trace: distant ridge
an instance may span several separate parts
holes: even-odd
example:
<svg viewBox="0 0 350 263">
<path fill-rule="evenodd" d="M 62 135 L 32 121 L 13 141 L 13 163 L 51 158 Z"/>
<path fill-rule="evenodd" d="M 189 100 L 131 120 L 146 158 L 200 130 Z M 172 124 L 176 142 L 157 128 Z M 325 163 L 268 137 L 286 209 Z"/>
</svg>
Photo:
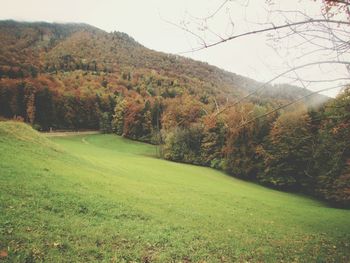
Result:
<svg viewBox="0 0 350 263">
<path fill-rule="evenodd" d="M 175 79 L 180 82 L 187 82 L 189 78 L 197 81 L 196 85 L 201 86 L 198 92 L 213 94 L 220 99 L 233 98 L 240 96 L 257 88 L 261 83 L 253 80 L 218 68 L 214 66 L 187 58 L 159 52 L 146 48 L 125 33 L 119 32 L 108 33 L 96 27 L 83 23 L 18 22 L 13 20 L 0 21 L 0 35 L 1 41 L 0 54 L 0 64 L 2 77 L 7 76 L 11 78 L 16 78 L 15 74 L 11 73 L 11 67 L 19 71 L 20 76 L 30 76 L 33 71 L 44 74 L 60 71 L 71 72 L 76 70 L 103 71 L 118 74 L 122 71 L 135 70 L 154 70 Z M 267 86 L 257 98 L 288 99 L 298 98 L 306 95 L 309 91 L 295 86 L 287 85 L 280 85 L 276 86 Z M 317 95 L 316 100 L 321 101 L 328 100 L 327 96 Z"/>
</svg>

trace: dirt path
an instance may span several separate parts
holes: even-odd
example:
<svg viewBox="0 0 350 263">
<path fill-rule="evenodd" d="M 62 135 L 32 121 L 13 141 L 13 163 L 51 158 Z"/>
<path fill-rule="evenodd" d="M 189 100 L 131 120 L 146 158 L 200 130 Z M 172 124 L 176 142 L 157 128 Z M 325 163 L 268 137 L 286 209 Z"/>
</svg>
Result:
<svg viewBox="0 0 350 263">
<path fill-rule="evenodd" d="M 75 132 L 71 131 L 66 132 L 60 131 L 55 132 L 43 132 L 41 133 L 47 137 L 59 137 L 68 136 L 83 135 L 98 134 L 101 132 L 97 131 L 79 131 Z"/>
</svg>

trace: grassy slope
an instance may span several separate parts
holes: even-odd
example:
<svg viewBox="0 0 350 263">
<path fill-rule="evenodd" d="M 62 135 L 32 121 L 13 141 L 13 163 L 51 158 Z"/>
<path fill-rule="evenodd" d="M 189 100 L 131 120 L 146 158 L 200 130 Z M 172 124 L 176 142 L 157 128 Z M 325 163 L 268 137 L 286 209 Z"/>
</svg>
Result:
<svg viewBox="0 0 350 263">
<path fill-rule="evenodd" d="M 58 138 L 53 139 L 54 143 L 22 124 L 0 121 L 0 259 L 21 262 L 42 259 L 53 262 L 64 261 L 167 262 L 173 261 L 196 262 L 202 260 L 207 262 L 258 261 L 269 262 L 273 261 L 328 262 L 347 262 L 350 258 L 350 211 L 331 208 L 307 198 L 268 189 L 232 178 L 211 169 L 163 161 L 150 157 L 156 151 L 152 146 L 130 141 L 111 135 L 92 135 Z"/>
</svg>

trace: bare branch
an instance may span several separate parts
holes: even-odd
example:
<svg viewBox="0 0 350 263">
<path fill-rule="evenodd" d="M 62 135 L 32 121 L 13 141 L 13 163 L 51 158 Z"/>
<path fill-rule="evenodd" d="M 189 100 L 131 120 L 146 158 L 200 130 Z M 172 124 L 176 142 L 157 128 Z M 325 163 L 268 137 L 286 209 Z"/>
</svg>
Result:
<svg viewBox="0 0 350 263">
<path fill-rule="evenodd" d="M 196 38 L 200 40 L 201 44 L 205 47 L 207 46 L 206 41 L 205 42 L 204 38 L 190 30 L 184 25 L 179 25 L 175 23 L 165 19 L 161 17 L 160 17 L 163 21 L 172 25 L 184 31 L 189 33 L 190 34 L 191 34 L 196 37 Z"/>
<path fill-rule="evenodd" d="M 207 20 L 213 18 L 227 3 L 231 0 L 226 0 L 224 1 L 223 1 L 215 11 L 211 14 L 206 17 L 200 18 L 201 17 L 197 17 L 191 16 L 194 18 L 198 20 Z"/>
<path fill-rule="evenodd" d="M 331 82 L 342 81 L 346 81 L 350 82 L 350 77 L 348 78 L 342 78 L 326 79 L 317 80 L 301 79 L 305 82 L 312 83 L 318 83 Z M 293 80 L 299 80 L 299 78 L 286 77 Z"/>
<path fill-rule="evenodd" d="M 244 100 L 248 98 L 262 90 L 269 84 L 274 81 L 283 76 L 291 72 L 307 67 L 316 65 L 329 64 L 337 64 L 350 65 L 350 61 L 319 61 L 317 62 L 309 63 L 295 67 L 292 68 L 280 74 L 261 85 L 261 86 L 254 91 L 243 97 L 237 101 L 230 105 L 222 109 L 218 112 L 217 112 L 215 116 L 217 116 L 222 113 L 238 104 Z"/>
<path fill-rule="evenodd" d="M 184 54 L 198 51 L 215 46 L 228 41 L 246 36 L 258 34 L 271 31 L 276 31 L 280 29 L 286 28 L 290 28 L 294 26 L 309 24 L 320 23 L 328 23 L 341 25 L 342 24 L 346 25 L 350 25 L 350 22 L 346 21 L 337 20 L 319 19 L 311 19 L 309 20 L 302 21 L 291 23 L 289 23 L 277 26 L 274 26 L 267 28 L 256 30 L 251 31 L 229 37 L 216 42 L 210 44 L 206 44 L 204 40 L 199 36 L 195 34 L 190 30 L 186 28 L 181 27 L 171 22 L 168 23 L 172 23 L 171 24 L 181 28 L 187 32 L 188 32 L 203 40 L 204 44 L 206 45 L 188 51 L 177 53 L 180 54 Z"/>
<path fill-rule="evenodd" d="M 346 5 L 350 5 L 350 2 L 346 1 L 338 0 L 328 0 L 328 2 L 332 2 Z"/>
</svg>

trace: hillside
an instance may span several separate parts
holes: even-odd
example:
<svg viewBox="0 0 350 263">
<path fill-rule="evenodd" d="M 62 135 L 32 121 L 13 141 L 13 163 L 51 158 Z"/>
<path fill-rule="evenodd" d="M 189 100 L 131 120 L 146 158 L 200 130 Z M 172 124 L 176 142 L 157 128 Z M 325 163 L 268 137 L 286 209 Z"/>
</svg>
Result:
<svg viewBox="0 0 350 263">
<path fill-rule="evenodd" d="M 236 75 L 227 73 L 209 65 L 184 58 L 153 51 L 142 46 L 126 34 L 117 32 L 107 33 L 88 25 L 74 24 L 23 23 L 11 21 L 0 22 L 1 52 L 0 64 L 2 68 L 2 75 L 10 77 L 34 77 L 40 73 L 46 73 L 59 71 L 70 72 L 77 70 L 81 70 L 93 73 L 113 73 L 118 79 L 122 73 L 127 74 L 128 81 L 139 71 L 144 71 L 148 74 L 153 73 L 162 77 L 168 77 L 172 81 L 181 82 L 177 85 L 185 85 L 185 89 L 190 87 L 186 82 L 195 82 L 194 88 L 203 89 L 202 85 L 207 85 L 206 89 L 213 93 L 213 86 L 217 92 L 228 92 L 238 88 L 237 93 L 240 87 L 235 87 L 234 80 Z"/>
<path fill-rule="evenodd" d="M 96 103 L 96 95 L 101 96 L 105 104 L 109 103 L 107 97 L 114 97 L 119 94 L 135 99 L 140 95 L 144 101 L 159 96 L 164 99 L 178 97 L 184 94 L 189 94 L 199 101 L 208 105 L 207 110 L 215 109 L 215 102 L 222 106 L 256 89 L 261 84 L 253 80 L 228 72 L 207 64 L 183 57 L 158 52 L 146 48 L 124 33 L 117 32 L 109 33 L 86 24 L 52 24 L 43 22 L 31 23 L 8 21 L 0 21 L 0 101 L 1 105 L 0 114 L 4 117 L 22 116 L 27 122 L 34 122 L 46 129 L 50 126 L 61 128 L 90 128 L 98 126 L 98 117 L 91 113 L 91 105 Z M 49 120 L 49 124 L 44 123 L 43 117 L 32 116 L 23 108 L 28 107 L 28 101 L 31 93 L 40 93 L 45 88 L 49 89 L 50 95 L 57 104 L 69 104 L 66 109 L 56 106 L 51 110 L 58 113 Z M 293 86 L 267 86 L 265 91 L 251 98 L 254 103 L 261 104 L 271 103 L 276 104 L 306 95 L 309 91 Z M 73 119 L 64 123 L 60 123 L 61 115 L 76 115 L 79 109 L 73 109 L 74 113 L 67 113 L 68 109 L 77 103 L 81 103 L 89 111 L 90 119 L 77 120 Z M 36 112 L 48 111 L 42 104 L 38 103 Z M 317 96 L 318 100 L 324 101 L 327 97 Z M 102 111 L 110 111 L 106 105 Z"/>
<path fill-rule="evenodd" d="M 322 203 L 302 196 L 276 191 L 230 177 L 212 169 L 170 162 L 154 158 L 155 148 L 151 145 L 130 141 L 114 135 L 89 135 L 48 139 L 24 124 L 13 122 L 0 122 L 0 211 L 0 260 L 7 262 L 74 262 L 78 261 L 91 262 L 97 261 L 116 262 L 315 262 L 348 262 L 350 258 L 349 249 L 349 210 L 329 208 Z"/>
<path fill-rule="evenodd" d="M 287 108 L 280 107 L 311 92 L 289 85 L 267 86 L 265 90 L 234 105 L 233 103 L 261 85 L 257 82 L 222 70 L 208 64 L 181 57 L 157 52 L 146 48 L 124 33 L 117 32 L 109 33 L 86 24 L 21 23 L 13 21 L 1 21 L 0 26 L 0 118 L 23 120 L 38 130 L 99 130 L 104 133 L 114 133 L 127 138 L 159 145 L 158 155 L 164 159 L 216 168 L 236 177 L 257 182 L 274 188 L 312 195 L 335 206 L 350 207 L 350 175 L 349 170 L 350 151 L 348 144 L 350 136 L 349 89 L 345 89 L 338 97 L 316 107 L 310 107 L 310 103 L 319 103 L 327 98 L 320 96 L 294 104 Z"/>
</svg>

